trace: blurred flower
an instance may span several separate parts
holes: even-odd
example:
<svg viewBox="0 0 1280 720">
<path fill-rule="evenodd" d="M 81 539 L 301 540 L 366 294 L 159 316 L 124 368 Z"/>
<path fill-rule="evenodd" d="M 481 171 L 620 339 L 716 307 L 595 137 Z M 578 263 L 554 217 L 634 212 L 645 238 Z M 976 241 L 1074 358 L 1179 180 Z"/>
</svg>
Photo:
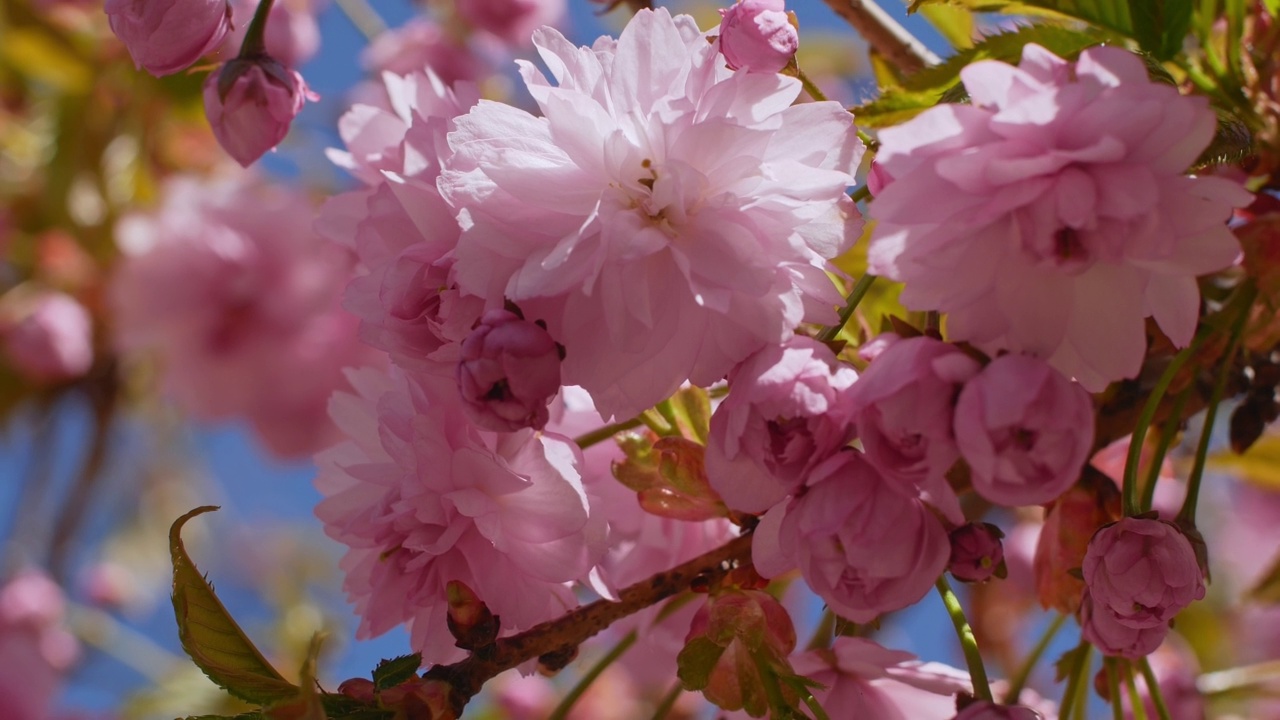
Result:
<svg viewBox="0 0 1280 720">
<path fill-rule="evenodd" d="M 48 720 L 62 676 L 78 658 L 79 646 L 73 635 L 64 627 L 65 601 L 61 588 L 40 571 L 24 570 L 11 578 L 0 589 L 0 706 L 4 711 L 4 720 Z"/>
<path fill-rule="evenodd" d="M 972 690 L 967 673 L 931 663 L 919 663 L 911 653 L 885 648 L 870 639 L 837 636 L 831 648 L 808 651 L 792 659 L 793 669 L 798 673 L 826 687 L 814 690 L 815 697 L 832 718 L 865 718 L 879 720 L 949 720 L 955 713 L 955 693 Z"/>
<path fill-rule="evenodd" d="M 510 45 L 527 46 L 534 31 L 543 26 L 557 26 L 566 12 L 566 0 L 456 0 L 455 6 L 460 17 L 473 26 L 497 36 Z"/>
<path fill-rule="evenodd" d="M 31 379 L 44 382 L 65 380 L 81 376 L 90 369 L 93 359 L 92 334 L 92 320 L 85 308 L 73 298 L 61 292 L 41 291 L 29 296 L 16 298 L 12 310 L 22 314 L 0 326 L 0 336 L 8 359 L 17 370 Z"/>
<path fill-rule="evenodd" d="M 398 75 L 421 73 L 428 69 L 446 85 L 451 86 L 460 81 L 478 81 L 490 68 L 474 53 L 470 47 L 452 38 L 430 19 L 418 16 L 411 19 L 402 26 L 386 30 L 373 39 L 360 55 L 360 63 L 366 69 L 375 73 L 388 72 Z"/>
</svg>

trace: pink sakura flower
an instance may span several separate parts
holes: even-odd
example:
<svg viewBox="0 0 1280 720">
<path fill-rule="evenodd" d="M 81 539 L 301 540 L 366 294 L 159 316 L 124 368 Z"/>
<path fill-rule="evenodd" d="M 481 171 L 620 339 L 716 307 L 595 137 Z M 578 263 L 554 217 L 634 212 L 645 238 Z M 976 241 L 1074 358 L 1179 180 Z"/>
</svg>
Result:
<svg viewBox="0 0 1280 720">
<path fill-rule="evenodd" d="M 885 342 L 875 344 L 875 358 L 852 389 L 852 402 L 857 434 L 866 452 L 866 457 L 895 489 L 913 497 L 921 495 L 954 523 L 964 522 L 957 498 L 946 481 L 945 474 L 960 456 L 953 432 L 954 401 L 960 386 L 979 371 L 979 363 L 953 346 L 929 337 L 898 339 L 889 336 Z"/>
<path fill-rule="evenodd" d="M 1190 542 L 1174 524 L 1161 520 L 1126 517 L 1097 531 L 1089 543 L 1082 568 L 1085 583 L 1100 614 L 1104 609 L 1123 625 L 1137 629 L 1166 626 L 1176 614 L 1192 602 L 1204 598 L 1205 590 L 1203 575 Z"/>
<path fill-rule="evenodd" d="M 555 343 L 543 328 L 506 310 L 490 310 L 481 317 L 473 331 L 461 344 L 461 355 L 457 368 L 457 377 L 464 408 L 473 422 L 484 428 L 501 432 L 515 431 L 524 428 L 543 429 L 549 418 L 548 404 L 560 389 L 560 357 Z"/>
<path fill-rule="evenodd" d="M 973 63 L 960 73 L 973 104 L 939 106 L 882 133 L 877 160 L 885 180 L 872 206 L 878 222 L 869 252 L 871 271 L 907 283 L 901 299 L 909 309 L 946 311 L 951 339 L 969 341 L 992 356 L 1000 350 L 1035 354 L 1092 392 L 1138 372 L 1145 353 L 1144 318 L 1151 316 L 1177 346 L 1190 342 L 1200 310 L 1196 276 L 1220 270 L 1234 263 L 1240 247 L 1225 223 L 1233 208 L 1247 204 L 1252 196 L 1229 179 L 1183 175 L 1212 138 L 1217 120 L 1204 97 L 1181 97 L 1174 86 L 1150 80 L 1142 59 L 1118 47 L 1091 47 L 1075 62 L 1064 61 L 1038 45 L 1028 44 L 1017 68 L 995 60 Z"/>
<path fill-rule="evenodd" d="M 540 27 L 558 25 L 566 12 L 567 4 L 564 0 L 458 0 L 455 5 L 459 16 L 474 27 L 490 33 L 510 45 L 527 47 L 531 35 Z"/>
<path fill-rule="evenodd" d="M 440 178 L 441 193 L 456 208 L 463 231 L 454 268 L 460 288 L 495 305 L 509 298 L 531 320 L 543 320 L 555 340 L 565 347 L 564 382 L 585 387 L 605 417 L 629 417 L 672 394 L 685 381 L 709 386 L 758 349 L 783 342 L 802 319 L 829 320 L 838 299 L 822 268 L 857 237 L 862 221 L 845 192 L 863 150 L 848 112 L 833 102 L 792 106 L 800 85 L 792 78 L 729 71 L 687 15 L 674 18 L 661 9 L 639 11 L 616 42 L 604 37 L 591 48 L 576 48 L 552 28 L 537 31 L 534 40 L 556 83 L 525 62 L 520 70 L 544 117 L 496 103 L 480 103 L 448 137 L 454 152 Z"/>
<path fill-rule="evenodd" d="M 474 82 L 488 72 L 487 64 L 465 44 L 459 42 L 426 17 L 417 16 L 399 27 L 386 30 L 373 39 L 360 56 L 360 64 L 367 70 L 377 73 L 388 72 L 400 75 L 424 72 L 428 69 L 446 85 L 453 85 L 460 81 Z"/>
<path fill-rule="evenodd" d="M 796 673 L 822 684 L 826 688 L 814 690 L 815 697 L 831 717 L 852 718 L 874 718 L 878 720 L 949 720 L 955 714 L 955 693 L 973 689 L 966 673 L 932 663 L 919 663 L 911 653 L 885 648 L 871 640 L 851 637 L 837 637 L 831 648 L 810 651 L 792 658 L 792 666 Z"/>
<path fill-rule="evenodd" d="M 1075 483 L 1092 450 L 1094 433 L 1092 397 L 1077 383 L 1072 382 L 1040 358 L 1010 354 L 995 359 L 965 385 L 957 401 L 955 411 L 955 434 L 959 450 L 969 465 L 974 489 L 987 500 L 1006 506 L 1036 505 L 1051 502 Z"/>
<path fill-rule="evenodd" d="M 162 205 L 152 214 L 126 217 L 116 229 L 124 258 L 111 284 L 117 348 L 128 353 L 153 352 L 161 359 L 162 387 L 189 413 L 202 420 L 248 419 L 268 446 L 280 456 L 307 455 L 333 441 L 333 427 L 323 412 L 330 394 L 343 384 L 342 368 L 376 361 L 376 355 L 356 339 L 356 320 L 338 307 L 339 294 L 353 271 L 351 255 L 311 232 L 315 208 L 305 197 L 280 187 L 240 180 L 204 182 L 182 177 L 165 186 Z"/>
<path fill-rule="evenodd" d="M 881 614 L 910 606 L 926 594 L 947 565 L 951 547 L 940 521 L 918 499 L 910 498 L 891 487 L 893 481 L 882 476 L 876 467 L 854 451 L 844 451 L 815 468 L 803 493 L 767 512 L 756 529 L 752 555 L 757 569 L 764 577 L 774 577 L 798 565 L 807 583 L 837 614 L 859 623 L 869 622 Z"/>
<path fill-rule="evenodd" d="M 230 8 L 226 0 L 106 0 L 104 7 L 111 29 L 127 47 L 137 67 L 158 77 L 179 72 L 219 45 L 230 29 Z"/>
<path fill-rule="evenodd" d="M 6 720 L 47 720 L 50 716 L 63 675 L 79 657 L 79 646 L 74 636 L 64 627 L 65 601 L 61 588 L 40 571 L 24 570 L 9 579 L 0 589 L 0 707 L 4 707 Z"/>
<path fill-rule="evenodd" d="M 5 354 L 16 369 L 24 375 L 38 381 L 58 381 L 79 377 L 89 370 L 93 360 L 92 333 L 92 319 L 86 309 L 72 297 L 60 292 L 46 291 L 29 298 L 17 299 L 19 316 L 11 323 L 5 323 L 0 329 Z"/>
<path fill-rule="evenodd" d="M 799 41 L 797 28 L 792 24 L 783 0 L 739 0 L 733 6 L 719 10 L 722 20 L 719 29 L 719 48 L 730 68 L 765 73 L 776 73 L 783 69 L 795 55 Z"/>
<path fill-rule="evenodd" d="M 769 346 L 750 356 L 730 374 L 731 391 L 712 416 L 706 455 L 707 472 L 711 484 L 730 508 L 749 513 L 763 513 L 800 487 L 809 471 L 851 440 L 853 431 L 849 415 L 849 391 L 858 376 L 851 368 L 838 362 L 829 348 L 809 338 L 795 335 L 783 345 Z"/>
<path fill-rule="evenodd" d="M 553 434 L 528 431 L 498 434 L 479 430 L 467 420 L 451 377 L 419 374 L 413 381 L 396 371 L 390 379 L 373 370 L 351 375 L 359 394 L 337 393 L 331 404 L 331 414 L 349 440 L 317 456 L 320 473 L 316 484 L 326 497 L 315 509 L 330 536 L 350 548 L 340 563 L 346 575 L 344 587 L 361 618 L 358 637 L 374 637 L 403 622 L 409 627 L 412 645 L 431 664 L 462 658 L 447 628 L 446 585 L 453 579 L 466 584 L 500 619 L 503 631 L 516 631 L 558 616 L 577 603 L 568 583 L 585 576 L 603 549 L 603 520 L 590 512 L 577 468 L 581 454 L 570 440 Z"/>
<path fill-rule="evenodd" d="M 1155 651 L 1169 634 L 1169 626 L 1164 624 L 1144 627 L 1133 627 L 1122 622 L 1107 606 L 1096 604 L 1087 590 L 1080 603 L 1079 620 L 1083 638 L 1099 649 L 1104 655 L 1134 659 L 1145 657 Z"/>
<path fill-rule="evenodd" d="M 215 136 L 224 150 L 243 167 L 249 167 L 268 151 L 276 147 L 286 136 L 292 121 L 300 111 L 305 101 L 319 99 L 310 90 L 300 74 L 271 57 L 253 59 L 234 59 L 209 75 L 204 84 L 203 95 L 206 114 Z"/>
</svg>

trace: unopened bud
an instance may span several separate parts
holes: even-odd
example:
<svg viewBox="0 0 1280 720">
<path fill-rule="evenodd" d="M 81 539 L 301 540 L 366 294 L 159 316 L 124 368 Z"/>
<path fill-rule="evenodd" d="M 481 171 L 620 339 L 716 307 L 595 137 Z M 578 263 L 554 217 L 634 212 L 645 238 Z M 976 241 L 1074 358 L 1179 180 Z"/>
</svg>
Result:
<svg viewBox="0 0 1280 720">
<path fill-rule="evenodd" d="M 448 604 L 447 624 L 456 641 L 455 646 L 468 650 L 474 650 L 492 645 L 496 639 L 500 628 L 498 617 L 493 615 L 484 602 L 466 584 L 452 579 L 446 586 L 446 597 Z"/>
<path fill-rule="evenodd" d="M 968 523 L 957 528 L 950 533 L 951 553 L 948 569 L 956 579 L 965 582 L 984 582 L 993 576 L 1004 578 L 1007 574 L 1002 543 L 1003 533 L 997 526 L 989 523 Z"/>
<path fill-rule="evenodd" d="M 342 682 L 338 687 L 338 693 L 342 695 L 366 704 L 372 705 L 376 699 L 376 687 L 375 683 L 368 679 L 362 678 L 352 678 Z"/>
</svg>

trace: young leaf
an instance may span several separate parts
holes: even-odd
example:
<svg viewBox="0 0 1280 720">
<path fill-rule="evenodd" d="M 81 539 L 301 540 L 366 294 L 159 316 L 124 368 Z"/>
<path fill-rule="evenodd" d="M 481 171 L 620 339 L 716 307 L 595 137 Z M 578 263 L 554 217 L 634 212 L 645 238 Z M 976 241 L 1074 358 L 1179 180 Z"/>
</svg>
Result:
<svg viewBox="0 0 1280 720">
<path fill-rule="evenodd" d="M 1072 28 L 1051 24 L 1035 24 L 988 36 L 971 47 L 949 58 L 942 64 L 924 69 L 911 75 L 904 83 L 905 88 L 912 91 L 945 90 L 958 82 L 960 70 L 978 60 L 993 59 L 1013 64 L 1020 62 L 1023 49 L 1028 43 L 1035 43 L 1064 58 L 1073 57 L 1085 48 L 1101 43 L 1108 39 L 1107 35 L 1093 30 Z"/>
<path fill-rule="evenodd" d="M 181 530 L 188 519 L 219 508 L 203 505 L 175 520 L 169 534 L 171 556 L 174 570 L 172 599 L 182 646 L 198 667 L 216 684 L 235 696 L 249 702 L 265 704 L 296 696 L 300 689 L 284 679 L 265 659 L 231 617 L 206 580 L 199 572 L 187 553 L 181 539 Z"/>
<path fill-rule="evenodd" d="M 1115 0 L 1022 0 L 1028 5 L 1054 11 L 1130 37 L 1134 36 L 1133 22 L 1129 10 L 1129 4 Z M 1160 0 L 1141 0 L 1147 2 L 1151 2 Z"/>
<path fill-rule="evenodd" d="M 1189 29 L 1192 15 L 1192 0 L 1128 0 L 1128 7 L 1133 23 L 1135 36 L 1143 49 L 1149 52 L 1159 60 L 1169 60 L 1181 49 L 1183 40 Z"/>
<path fill-rule="evenodd" d="M 422 662 L 420 653 L 411 654 L 388 660 L 384 658 L 373 671 L 372 678 L 378 690 L 385 690 L 396 686 L 414 677 Z"/>
<path fill-rule="evenodd" d="M 677 675 L 687 690 L 702 690 L 708 686 L 711 673 L 726 649 L 704 636 L 699 636 L 690 640 L 677 656 Z"/>
<path fill-rule="evenodd" d="M 1077 647 L 1065 652 L 1054 662 L 1055 676 L 1055 682 L 1062 682 L 1077 672 L 1080 664 L 1085 660 L 1092 649 L 1090 645 L 1082 643 Z"/>
</svg>

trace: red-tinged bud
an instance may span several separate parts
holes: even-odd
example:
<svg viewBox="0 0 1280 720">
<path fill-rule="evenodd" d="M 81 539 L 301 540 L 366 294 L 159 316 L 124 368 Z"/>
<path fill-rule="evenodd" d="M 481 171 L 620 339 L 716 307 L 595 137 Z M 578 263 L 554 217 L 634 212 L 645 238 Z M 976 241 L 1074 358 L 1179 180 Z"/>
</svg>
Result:
<svg viewBox="0 0 1280 720">
<path fill-rule="evenodd" d="M 613 464 L 615 478 L 637 493 L 640 505 L 645 511 L 658 516 L 687 521 L 699 521 L 728 516 L 728 510 L 708 481 L 705 466 L 705 446 L 681 437 L 660 437 L 648 430 L 622 434 L 617 441 L 627 459 Z"/>
<path fill-rule="evenodd" d="M 338 687 L 338 693 L 342 695 L 366 704 L 372 705 L 375 701 L 376 697 L 376 687 L 375 683 L 368 679 L 362 678 L 352 678 L 342 682 Z"/>
<path fill-rule="evenodd" d="M 452 579 L 446 586 L 446 596 L 448 604 L 448 627 L 455 638 L 457 647 L 472 650 L 492 645 L 496 639 L 500 626 L 498 618 L 492 614 L 485 603 L 466 584 Z"/>
<path fill-rule="evenodd" d="M 956 579 L 965 582 L 984 582 L 993 576 L 1003 578 L 1008 574 L 1005 567 L 1003 546 L 1001 540 L 1005 534 L 996 526 L 989 523 L 967 523 L 952 531 L 949 535 L 951 546 L 951 554 L 948 569 Z"/>
<path fill-rule="evenodd" d="M 726 710 L 746 709 L 753 716 L 762 716 L 768 707 L 760 674 L 760 664 L 779 673 L 792 674 L 787 658 L 796 646 L 795 630 L 786 609 L 769 594 L 754 590 L 727 590 L 711 596 L 695 615 L 684 647 L 678 658 L 678 674 L 687 687 L 702 690 L 707 699 Z"/>
<path fill-rule="evenodd" d="M 399 685 L 381 692 L 379 696 L 380 705 L 385 709 L 395 711 L 392 720 L 457 720 L 457 716 L 453 709 L 450 696 L 451 688 L 448 684 L 438 680 L 428 680 L 421 678 L 413 678 Z"/>
<path fill-rule="evenodd" d="M 1068 614 L 1074 614 L 1080 605 L 1084 584 L 1079 574 L 1090 540 L 1098 528 L 1121 517 L 1121 503 L 1119 491 L 1111 480 L 1087 466 L 1080 482 L 1061 496 L 1049 509 L 1039 539 L 1033 563 L 1037 593 L 1042 606 Z"/>
</svg>

